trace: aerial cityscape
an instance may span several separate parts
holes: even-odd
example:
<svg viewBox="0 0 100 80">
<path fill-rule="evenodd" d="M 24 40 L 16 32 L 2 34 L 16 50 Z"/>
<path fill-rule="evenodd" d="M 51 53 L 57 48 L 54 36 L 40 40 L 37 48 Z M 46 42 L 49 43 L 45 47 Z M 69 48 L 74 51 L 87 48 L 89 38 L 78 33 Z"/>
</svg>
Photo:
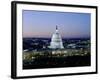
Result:
<svg viewBox="0 0 100 80">
<path fill-rule="evenodd" d="M 60 12 L 53 12 L 47 11 L 49 12 L 43 11 L 34 11 L 24 10 L 23 13 L 23 69 L 30 69 L 43 68 L 47 68 L 66 67 L 71 67 L 86 66 L 90 66 L 91 64 L 91 47 L 90 30 L 90 14 L 86 13 L 82 13 Z"/>
</svg>

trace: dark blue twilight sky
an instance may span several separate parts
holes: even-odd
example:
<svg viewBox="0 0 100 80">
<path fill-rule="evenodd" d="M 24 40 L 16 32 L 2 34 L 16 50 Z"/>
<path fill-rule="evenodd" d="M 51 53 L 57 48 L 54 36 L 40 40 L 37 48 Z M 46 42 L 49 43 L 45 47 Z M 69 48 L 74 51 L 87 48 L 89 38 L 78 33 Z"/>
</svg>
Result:
<svg viewBox="0 0 100 80">
<path fill-rule="evenodd" d="M 22 13 L 23 17 L 23 37 L 43 37 L 50 38 L 55 31 L 56 27 L 57 24 L 60 33 L 63 39 L 64 38 L 85 38 L 90 37 L 90 33 L 91 15 L 88 13 L 79 13 L 63 12 L 53 12 L 39 11 L 23 10 L 23 15 Z"/>
</svg>

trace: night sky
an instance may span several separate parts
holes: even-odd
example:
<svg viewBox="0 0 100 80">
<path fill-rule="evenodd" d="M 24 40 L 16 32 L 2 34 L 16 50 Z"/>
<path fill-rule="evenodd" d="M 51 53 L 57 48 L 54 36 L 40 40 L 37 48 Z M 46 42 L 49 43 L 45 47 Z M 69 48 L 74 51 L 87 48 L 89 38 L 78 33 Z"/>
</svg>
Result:
<svg viewBox="0 0 100 80">
<path fill-rule="evenodd" d="M 91 30 L 90 25 L 91 27 L 90 23 L 91 24 L 90 20 L 91 22 L 91 15 L 88 13 L 79 13 L 63 12 L 59 12 L 43 11 L 35 11 L 27 10 L 23 10 L 22 16 L 23 20 L 22 19 L 23 23 L 23 37 L 39 37 L 50 38 L 55 31 L 56 27 L 57 24 L 60 33 L 63 39 L 64 38 L 89 38 L 90 36 L 90 28 Z"/>
</svg>

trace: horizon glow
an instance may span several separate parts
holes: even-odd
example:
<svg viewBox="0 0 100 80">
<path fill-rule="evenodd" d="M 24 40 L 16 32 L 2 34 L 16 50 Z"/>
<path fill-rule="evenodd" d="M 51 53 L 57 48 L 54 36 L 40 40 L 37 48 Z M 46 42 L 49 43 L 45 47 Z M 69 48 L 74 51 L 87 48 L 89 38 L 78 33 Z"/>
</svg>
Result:
<svg viewBox="0 0 100 80">
<path fill-rule="evenodd" d="M 36 37 L 51 38 L 52 34 L 54 33 L 56 29 L 56 24 L 58 27 L 59 33 L 60 33 L 62 38 L 90 38 L 90 34 L 91 26 L 90 28 L 91 24 L 90 26 L 91 22 L 91 14 L 89 13 L 77 13 L 65 12 L 61 12 L 45 11 L 41 11 L 27 10 L 23 10 L 22 16 L 23 20 L 22 23 L 23 21 L 23 37 Z"/>
</svg>

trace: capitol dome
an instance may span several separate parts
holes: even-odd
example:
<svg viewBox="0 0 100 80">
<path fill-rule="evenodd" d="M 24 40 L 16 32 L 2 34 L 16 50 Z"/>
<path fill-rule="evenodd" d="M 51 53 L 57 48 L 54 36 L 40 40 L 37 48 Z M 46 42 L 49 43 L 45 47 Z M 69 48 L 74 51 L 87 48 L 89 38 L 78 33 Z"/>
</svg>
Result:
<svg viewBox="0 0 100 80">
<path fill-rule="evenodd" d="M 55 49 L 63 49 L 64 48 L 63 45 L 62 39 L 59 33 L 57 26 L 56 25 L 56 30 L 54 34 L 53 33 L 50 45 L 50 48 Z"/>
</svg>

